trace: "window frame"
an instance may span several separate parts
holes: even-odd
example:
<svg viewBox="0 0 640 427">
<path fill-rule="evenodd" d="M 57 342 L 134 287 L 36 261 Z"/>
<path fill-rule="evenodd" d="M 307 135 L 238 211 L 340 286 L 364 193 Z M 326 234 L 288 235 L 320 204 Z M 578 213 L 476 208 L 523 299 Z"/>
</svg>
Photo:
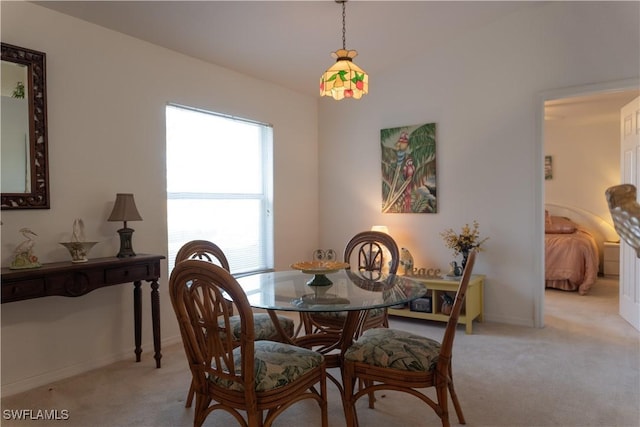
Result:
<svg viewBox="0 0 640 427">
<path fill-rule="evenodd" d="M 273 208 L 273 181 L 274 177 L 273 156 L 273 125 L 220 113 L 205 110 L 173 103 L 167 103 L 165 110 L 166 118 L 166 151 L 167 157 L 170 148 L 169 133 L 169 122 L 168 117 L 172 108 L 211 116 L 259 127 L 260 131 L 261 161 L 262 170 L 261 177 L 261 184 L 259 192 L 247 192 L 243 193 L 233 192 L 170 192 L 169 177 L 169 158 L 166 159 L 167 177 L 167 252 L 169 256 L 169 273 L 173 269 L 176 253 L 186 240 L 175 246 L 176 240 L 171 240 L 172 230 L 170 209 L 169 205 L 171 201 L 183 199 L 188 200 L 255 200 L 259 202 L 258 215 L 260 219 L 258 238 L 260 245 L 259 256 L 254 258 L 260 260 L 259 264 L 249 268 L 234 268 L 234 259 L 238 259 L 233 252 L 225 253 L 229 261 L 232 274 L 239 276 L 269 271 L 274 271 L 274 231 Z M 214 241 L 209 237 L 204 235 L 198 238 Z M 224 242 L 215 242 L 224 250 Z M 228 223 L 220 228 L 229 227 Z M 174 251 L 170 249 L 174 246 Z"/>
</svg>

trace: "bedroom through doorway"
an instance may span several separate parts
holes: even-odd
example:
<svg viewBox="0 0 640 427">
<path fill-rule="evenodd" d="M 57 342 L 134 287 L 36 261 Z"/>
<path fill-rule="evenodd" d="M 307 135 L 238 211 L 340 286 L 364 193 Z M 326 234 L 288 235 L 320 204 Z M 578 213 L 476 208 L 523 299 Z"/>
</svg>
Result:
<svg viewBox="0 0 640 427">
<path fill-rule="evenodd" d="M 597 273 L 592 275 L 583 264 L 582 273 L 573 273 L 567 287 L 576 289 L 570 291 L 545 287 L 543 294 L 544 323 L 570 328 L 583 323 L 585 319 L 613 316 L 620 320 L 619 311 L 618 277 L 612 267 L 615 263 L 612 257 L 612 246 L 604 242 L 620 240 L 613 228 L 604 195 L 605 188 L 620 183 L 620 108 L 638 96 L 639 89 L 619 90 L 609 88 L 608 91 L 599 90 L 583 91 L 579 94 L 572 94 L 544 101 L 543 152 L 545 158 L 542 188 L 545 210 L 554 218 L 568 218 L 593 236 L 597 250 Z M 545 243 L 543 262 L 546 278 L 559 279 L 552 264 L 547 275 L 547 254 L 550 260 L 555 256 Z M 589 254 L 575 260 L 588 264 Z M 583 252 L 588 250 L 580 247 L 566 250 Z M 565 288 L 564 284 L 556 287 L 552 282 L 545 282 L 556 288 Z M 545 216 L 545 224 L 549 224 L 549 218 Z M 556 268 L 574 268 L 562 265 Z M 605 274 L 605 262 L 608 267 Z M 545 242 L 548 236 L 545 232 Z"/>
</svg>

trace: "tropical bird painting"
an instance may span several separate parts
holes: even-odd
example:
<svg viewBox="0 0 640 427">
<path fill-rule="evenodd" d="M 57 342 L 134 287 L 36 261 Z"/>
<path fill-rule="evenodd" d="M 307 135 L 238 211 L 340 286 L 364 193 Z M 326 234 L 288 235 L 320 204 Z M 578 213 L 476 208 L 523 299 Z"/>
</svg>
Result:
<svg viewBox="0 0 640 427">
<path fill-rule="evenodd" d="M 381 129 L 382 173 L 382 213 L 437 213 L 436 168 L 436 123 L 425 124 L 385 129 Z"/>
</svg>

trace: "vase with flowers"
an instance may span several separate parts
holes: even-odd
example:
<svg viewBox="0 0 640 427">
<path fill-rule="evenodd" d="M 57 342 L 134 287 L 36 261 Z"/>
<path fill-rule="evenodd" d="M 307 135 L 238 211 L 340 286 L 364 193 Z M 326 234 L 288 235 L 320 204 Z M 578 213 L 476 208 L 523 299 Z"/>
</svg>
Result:
<svg viewBox="0 0 640 427">
<path fill-rule="evenodd" d="M 480 238 L 479 227 L 478 222 L 474 220 L 472 226 L 465 224 L 462 228 L 460 234 L 457 234 L 454 230 L 450 228 L 440 233 L 444 240 L 447 247 L 454 251 L 454 257 L 461 253 L 463 257 L 462 264 L 462 268 L 464 271 L 469 253 L 473 249 L 482 250 L 480 246 L 489 238 Z"/>
</svg>

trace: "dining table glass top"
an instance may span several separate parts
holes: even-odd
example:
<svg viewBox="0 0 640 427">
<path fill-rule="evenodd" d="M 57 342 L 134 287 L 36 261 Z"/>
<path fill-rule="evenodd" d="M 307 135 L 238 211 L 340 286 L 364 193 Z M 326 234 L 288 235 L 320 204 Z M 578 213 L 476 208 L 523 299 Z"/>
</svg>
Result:
<svg viewBox="0 0 640 427">
<path fill-rule="evenodd" d="M 376 272 L 356 272 L 344 269 L 324 276 L 332 283 L 328 285 L 311 285 L 306 283 L 314 278 L 314 274 L 306 274 L 298 270 L 270 272 L 246 276 L 236 279 L 244 290 L 252 307 L 273 310 L 305 312 L 351 311 L 387 307 L 406 303 L 424 295 L 428 289 L 421 282 L 405 276 L 383 274 Z"/>
</svg>

